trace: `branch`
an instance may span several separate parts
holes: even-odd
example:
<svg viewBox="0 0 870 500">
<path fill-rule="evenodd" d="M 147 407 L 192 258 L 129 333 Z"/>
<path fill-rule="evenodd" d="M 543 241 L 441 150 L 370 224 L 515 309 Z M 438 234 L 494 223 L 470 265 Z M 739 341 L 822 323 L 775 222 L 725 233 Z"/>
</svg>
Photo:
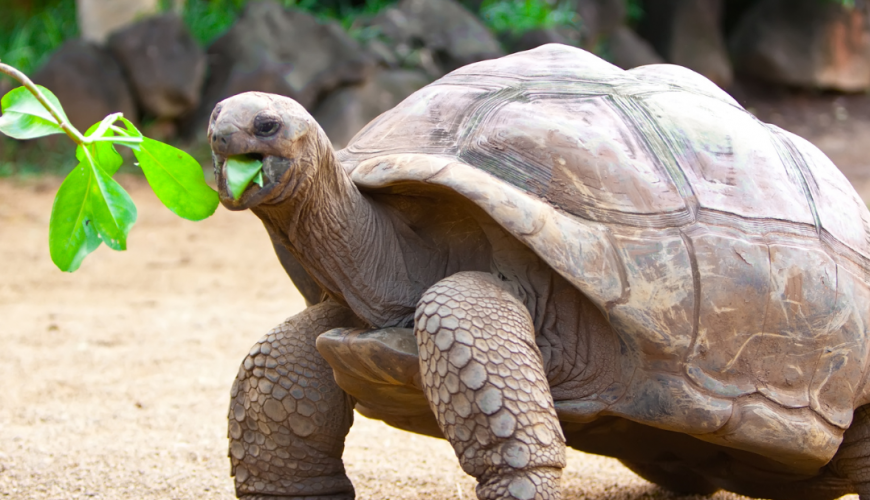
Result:
<svg viewBox="0 0 870 500">
<path fill-rule="evenodd" d="M 0 72 L 4 73 L 21 83 L 26 88 L 31 92 L 34 96 L 49 112 L 63 131 L 77 144 L 83 144 L 89 142 L 75 127 L 64 118 L 51 102 L 49 102 L 35 84 L 24 74 L 15 68 L 6 64 L 0 63 Z"/>
</svg>

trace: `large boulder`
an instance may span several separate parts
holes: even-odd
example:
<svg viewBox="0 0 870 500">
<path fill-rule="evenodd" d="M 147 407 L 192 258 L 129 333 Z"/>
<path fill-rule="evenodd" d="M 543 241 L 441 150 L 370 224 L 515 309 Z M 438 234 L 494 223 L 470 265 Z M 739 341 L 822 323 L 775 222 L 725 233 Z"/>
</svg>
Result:
<svg viewBox="0 0 870 500">
<path fill-rule="evenodd" d="M 311 111 L 330 90 L 340 86 L 361 83 L 376 67 L 376 60 L 334 22 L 322 23 L 309 14 L 298 10 L 286 9 L 273 0 L 249 2 L 242 15 L 229 31 L 215 41 L 207 50 L 208 72 L 200 107 L 181 124 L 181 133 L 189 139 L 201 134 L 215 104 L 225 98 L 245 91 L 261 91 L 289 96 Z"/>
<path fill-rule="evenodd" d="M 88 41 L 101 44 L 108 38 L 109 34 L 131 23 L 140 18 L 156 14 L 159 10 L 161 0 L 76 0 L 76 9 L 79 27 L 82 37 Z"/>
<path fill-rule="evenodd" d="M 846 91 L 861 91 L 870 89 L 870 28 L 868 24 L 868 1 L 856 0 L 854 8 L 847 8 L 835 2 L 825 2 L 818 0 L 762 0 L 747 12 L 736 28 L 730 41 L 730 47 L 736 71 L 772 82 L 801 87 L 831 89 Z"/>
<path fill-rule="evenodd" d="M 111 35 L 108 46 L 125 71 L 143 112 L 159 119 L 174 119 L 195 109 L 200 101 L 200 94 L 205 75 L 206 61 L 204 52 L 198 45 L 180 18 L 174 14 L 168 14 L 139 22 Z"/>
<path fill-rule="evenodd" d="M 331 93 L 312 114 L 327 134 L 336 149 L 344 148 L 359 130 L 382 113 L 394 107 L 415 91 L 431 82 L 425 73 L 412 70 L 381 70 L 363 84 L 341 88 Z"/>
<path fill-rule="evenodd" d="M 122 112 L 124 116 L 134 122 L 138 121 L 138 114 L 132 93 L 121 67 L 108 51 L 94 44 L 78 39 L 74 39 L 66 42 L 51 56 L 44 66 L 32 77 L 35 82 L 51 90 L 59 99 L 73 125 L 83 132 L 89 127 L 111 113 Z"/>
<path fill-rule="evenodd" d="M 502 56 L 504 52 L 496 39 L 471 12 L 454 0 L 403 0 L 395 7 L 387 9 L 376 17 L 371 23 L 392 44 L 400 58 L 405 58 L 421 47 L 431 54 L 438 71 L 443 74 L 470 63 Z"/>
<path fill-rule="evenodd" d="M 223 98 L 245 91 L 263 91 L 289 96 L 307 108 L 312 108 L 325 93 L 339 86 L 363 81 L 375 65 L 373 58 L 365 51 L 334 22 L 321 23 L 310 14 L 297 10 L 287 10 L 273 0 L 250 2 L 241 17 L 231 29 L 212 44 L 208 51 L 211 72 L 205 92 L 207 100 L 217 102 Z"/>
<path fill-rule="evenodd" d="M 627 69 L 650 64 L 659 64 L 665 62 L 648 41 L 643 39 L 628 27 L 623 25 L 617 28 L 602 41 L 603 54 L 608 61 L 623 69 Z"/>
<path fill-rule="evenodd" d="M 580 18 L 583 32 L 583 45 L 590 48 L 594 47 L 598 40 L 608 37 L 624 26 L 625 19 L 627 15 L 627 8 L 625 0 L 577 0 L 576 11 Z"/>
<path fill-rule="evenodd" d="M 657 52 L 669 62 L 687 67 L 705 76 L 723 88 L 729 87 L 733 81 L 733 72 L 729 59 L 721 27 L 722 23 L 723 0 L 647 0 L 643 2 L 644 16 L 638 28 L 640 35 L 650 41 Z"/>
</svg>

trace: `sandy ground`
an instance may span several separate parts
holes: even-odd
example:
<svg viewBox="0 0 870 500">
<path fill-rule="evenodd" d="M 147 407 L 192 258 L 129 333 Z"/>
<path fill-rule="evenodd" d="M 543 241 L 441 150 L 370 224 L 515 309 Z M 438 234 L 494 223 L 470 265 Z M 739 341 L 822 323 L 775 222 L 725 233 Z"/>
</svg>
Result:
<svg viewBox="0 0 870 500">
<path fill-rule="evenodd" d="M 132 232 L 127 253 L 100 248 L 74 275 L 61 273 L 49 261 L 46 228 L 58 179 L 31 181 L 0 180 L 0 473 L 0 497 L 19 499 L 231 499 L 233 495 L 226 450 L 226 412 L 230 385 L 245 353 L 262 334 L 305 305 L 278 265 L 263 229 L 251 214 L 220 211 L 212 218 L 198 224 L 180 220 L 160 205 L 138 178 L 122 179 L 139 206 L 139 221 Z M 360 499 L 474 499 L 474 481 L 462 472 L 447 442 L 406 433 L 357 415 L 344 458 Z M 855 107 L 848 101 L 809 97 L 804 104 L 771 100 L 749 104 L 765 119 L 807 135 L 837 162 L 868 200 L 870 189 L 870 161 L 863 146 L 870 137 L 870 106 L 866 97 Z M 614 460 L 570 451 L 563 481 L 566 500 L 637 500 L 676 498 L 631 473 Z M 708 498 L 719 500 L 743 498 L 720 492 Z"/>
</svg>

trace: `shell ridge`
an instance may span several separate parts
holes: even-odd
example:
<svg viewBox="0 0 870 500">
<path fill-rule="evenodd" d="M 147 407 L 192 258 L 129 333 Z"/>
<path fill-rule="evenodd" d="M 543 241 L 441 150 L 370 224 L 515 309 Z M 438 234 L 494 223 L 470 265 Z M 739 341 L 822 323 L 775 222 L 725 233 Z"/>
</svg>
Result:
<svg viewBox="0 0 870 500">
<path fill-rule="evenodd" d="M 684 372 L 688 366 L 688 359 L 694 351 L 698 336 L 700 321 L 701 293 L 701 281 L 698 263 L 693 243 L 688 235 L 681 229 L 679 233 L 688 254 L 692 278 L 693 288 L 693 315 L 692 322 L 691 339 L 683 357 Z M 688 377 L 693 383 L 697 384 L 692 377 Z"/>
<path fill-rule="evenodd" d="M 771 124 L 764 124 L 769 131 L 774 144 L 778 151 L 781 160 L 786 167 L 786 171 L 796 176 L 800 183 L 815 222 L 817 232 L 820 232 L 822 227 L 817 205 L 814 198 L 814 191 L 818 193 L 818 186 L 808 167 L 806 160 L 787 136 L 781 133 L 783 129 Z"/>
<path fill-rule="evenodd" d="M 695 193 L 685 174 L 680 167 L 673 152 L 674 148 L 658 122 L 640 100 L 621 96 L 611 96 L 611 102 L 627 121 L 643 132 L 638 136 L 651 153 L 657 167 L 665 171 L 677 189 L 692 216 L 692 222 L 696 220 L 699 206 Z M 662 156 L 666 156 L 667 160 L 663 160 Z"/>
<path fill-rule="evenodd" d="M 612 93 L 628 98 L 633 98 L 642 99 L 645 97 L 666 93 L 690 93 L 702 97 L 713 99 L 725 103 L 746 113 L 754 118 L 754 116 L 749 113 L 738 103 L 732 99 L 725 99 L 721 96 L 701 89 L 692 87 L 679 85 L 672 82 L 659 81 L 649 78 L 650 74 L 643 74 L 639 77 L 635 75 L 632 82 L 617 83 L 612 86 Z M 631 69 L 626 73 L 632 73 Z"/>
</svg>

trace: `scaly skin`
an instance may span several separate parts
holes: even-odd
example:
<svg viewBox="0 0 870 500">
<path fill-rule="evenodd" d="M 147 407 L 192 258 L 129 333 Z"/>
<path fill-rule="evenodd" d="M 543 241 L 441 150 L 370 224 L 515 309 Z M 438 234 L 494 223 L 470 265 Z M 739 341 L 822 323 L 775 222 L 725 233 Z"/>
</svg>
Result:
<svg viewBox="0 0 870 500">
<path fill-rule="evenodd" d="M 425 392 L 442 430 L 452 445 L 464 470 L 478 479 L 477 495 L 480 499 L 555 500 L 561 498 L 560 477 L 565 464 L 565 441 L 555 411 L 528 311 L 503 282 L 488 273 L 462 272 L 438 282 L 423 295 L 416 310 L 415 327 L 419 347 L 421 373 Z"/>
<path fill-rule="evenodd" d="M 330 300 L 310 307 L 272 330 L 252 348 L 242 365 L 232 389 L 229 416 L 230 457 L 238 497 L 249 500 L 267 498 L 271 500 L 286 499 L 350 500 L 354 499 L 354 488 L 346 475 L 341 457 L 344 447 L 344 441 L 352 422 L 352 404 L 347 395 L 335 383 L 331 368 L 315 349 L 316 336 L 335 327 L 355 325 L 358 321 L 350 310 Z"/>
</svg>

